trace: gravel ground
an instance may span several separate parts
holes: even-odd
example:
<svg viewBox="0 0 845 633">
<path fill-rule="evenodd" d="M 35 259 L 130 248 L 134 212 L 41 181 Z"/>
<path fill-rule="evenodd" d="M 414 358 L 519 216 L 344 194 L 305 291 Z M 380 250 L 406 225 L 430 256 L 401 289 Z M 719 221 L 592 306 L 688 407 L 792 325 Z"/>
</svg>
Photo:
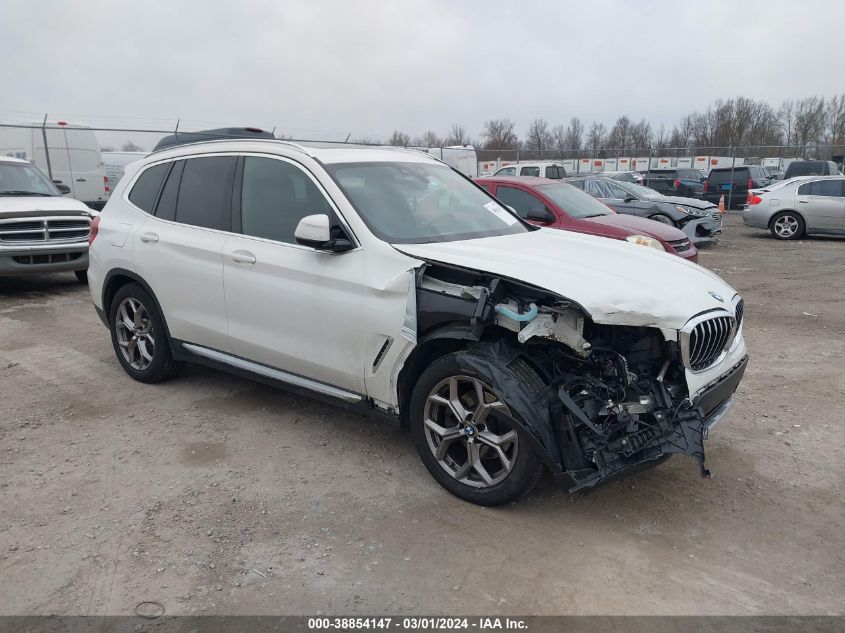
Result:
<svg viewBox="0 0 845 633">
<path fill-rule="evenodd" d="M 192 367 L 171 382 L 151 387 L 131 381 L 121 369 L 87 295 L 71 274 L 0 280 L 0 614 L 131 614 L 140 601 L 159 601 L 169 614 L 431 613 L 584 614 L 845 614 L 845 550 L 842 546 L 845 425 L 845 241 L 825 238 L 780 243 L 730 216 L 721 243 L 702 253 L 702 263 L 721 274 L 744 294 L 751 361 L 733 410 L 710 437 L 707 460 L 714 478 L 701 480 L 695 460 L 676 457 L 659 467 L 587 494 L 569 495 L 545 478 L 530 497 L 506 508 L 486 509 L 463 503 L 442 490 L 423 469 L 406 431 L 322 404 L 210 370 Z"/>
</svg>

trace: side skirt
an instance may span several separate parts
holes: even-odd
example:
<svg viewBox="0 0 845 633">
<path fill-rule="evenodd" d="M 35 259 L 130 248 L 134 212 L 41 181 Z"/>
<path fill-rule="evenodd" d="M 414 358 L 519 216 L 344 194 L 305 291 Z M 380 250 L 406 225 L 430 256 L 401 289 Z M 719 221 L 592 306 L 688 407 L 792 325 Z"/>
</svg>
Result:
<svg viewBox="0 0 845 633">
<path fill-rule="evenodd" d="M 349 391 L 327 384 L 261 364 L 217 350 L 179 340 L 173 339 L 173 357 L 178 360 L 200 365 L 249 379 L 260 383 L 331 404 L 361 414 L 379 418 L 398 424 L 399 418 L 375 407 L 365 395 Z"/>
</svg>

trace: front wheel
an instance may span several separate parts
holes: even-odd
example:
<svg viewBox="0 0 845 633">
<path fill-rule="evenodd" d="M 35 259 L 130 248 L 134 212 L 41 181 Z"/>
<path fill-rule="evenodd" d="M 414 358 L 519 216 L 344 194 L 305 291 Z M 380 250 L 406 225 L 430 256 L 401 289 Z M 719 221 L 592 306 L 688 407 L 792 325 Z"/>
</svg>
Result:
<svg viewBox="0 0 845 633">
<path fill-rule="evenodd" d="M 497 384 L 499 379 L 505 377 L 509 390 L 518 389 L 520 402 L 533 401 L 542 390 L 542 383 L 533 370 L 518 359 L 506 367 L 487 371 L 485 357 L 468 352 L 458 352 L 439 358 L 420 376 L 412 396 L 410 414 L 413 439 L 418 452 L 429 473 L 448 491 L 464 500 L 487 506 L 501 505 L 515 500 L 529 491 L 537 482 L 542 472 L 542 464 L 525 431 L 515 422 L 518 417 Z"/>
<path fill-rule="evenodd" d="M 649 219 L 671 226 L 675 226 L 675 222 L 668 216 L 659 213 L 659 214 L 652 215 Z"/>
<path fill-rule="evenodd" d="M 792 240 L 799 239 L 804 234 L 805 228 L 805 224 L 803 218 L 798 214 L 792 211 L 785 211 L 775 215 L 772 220 L 770 226 L 770 230 L 772 234 L 776 239 L 785 240 Z"/>
</svg>

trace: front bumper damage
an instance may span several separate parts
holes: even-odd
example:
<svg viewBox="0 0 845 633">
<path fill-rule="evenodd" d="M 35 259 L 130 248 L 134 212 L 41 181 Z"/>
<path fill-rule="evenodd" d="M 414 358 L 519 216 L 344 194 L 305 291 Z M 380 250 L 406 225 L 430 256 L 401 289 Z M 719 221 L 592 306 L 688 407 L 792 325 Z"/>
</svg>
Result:
<svg viewBox="0 0 845 633">
<path fill-rule="evenodd" d="M 722 230 L 722 223 L 720 214 L 716 211 L 711 213 L 707 216 L 694 218 L 686 222 L 681 228 L 695 246 L 707 245 L 715 242 Z"/>
<path fill-rule="evenodd" d="M 641 446 L 632 448 L 628 455 L 624 450 L 619 454 L 602 456 L 597 462 L 598 469 L 592 468 L 574 471 L 561 471 L 555 474 L 556 480 L 571 492 L 600 485 L 659 464 L 673 454 L 685 454 L 698 460 L 702 476 L 709 478 L 710 474 L 705 465 L 705 452 L 704 443 L 710 432 L 727 413 L 733 403 L 735 391 L 744 374 L 749 359 L 746 355 L 737 365 L 732 368 L 718 381 L 702 393 L 692 406 L 681 407 L 675 411 L 671 419 L 665 418 L 659 427 L 662 434 L 656 434 Z"/>
</svg>

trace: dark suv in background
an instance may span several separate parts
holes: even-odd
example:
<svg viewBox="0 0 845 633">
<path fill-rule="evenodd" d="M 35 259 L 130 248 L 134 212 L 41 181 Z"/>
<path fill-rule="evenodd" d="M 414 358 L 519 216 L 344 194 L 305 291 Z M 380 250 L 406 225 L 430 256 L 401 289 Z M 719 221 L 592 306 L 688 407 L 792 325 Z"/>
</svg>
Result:
<svg viewBox="0 0 845 633">
<path fill-rule="evenodd" d="M 653 169 L 643 174 L 642 185 L 655 190 L 665 195 L 698 198 L 702 196 L 704 188 L 703 183 L 704 178 L 699 170 L 691 168 L 672 168 L 670 169 Z"/>
<path fill-rule="evenodd" d="M 765 169 L 758 165 L 745 165 L 731 168 L 715 168 L 710 170 L 708 177 L 703 184 L 703 198 L 717 205 L 720 199 L 724 194 L 726 208 L 737 209 L 746 204 L 749 189 L 765 187 L 773 181 Z"/>
<path fill-rule="evenodd" d="M 820 175 L 839 175 L 840 171 L 836 163 L 832 161 L 816 160 L 805 160 L 801 161 L 792 161 L 787 168 L 784 178 L 786 180 L 799 176 Z"/>
</svg>

